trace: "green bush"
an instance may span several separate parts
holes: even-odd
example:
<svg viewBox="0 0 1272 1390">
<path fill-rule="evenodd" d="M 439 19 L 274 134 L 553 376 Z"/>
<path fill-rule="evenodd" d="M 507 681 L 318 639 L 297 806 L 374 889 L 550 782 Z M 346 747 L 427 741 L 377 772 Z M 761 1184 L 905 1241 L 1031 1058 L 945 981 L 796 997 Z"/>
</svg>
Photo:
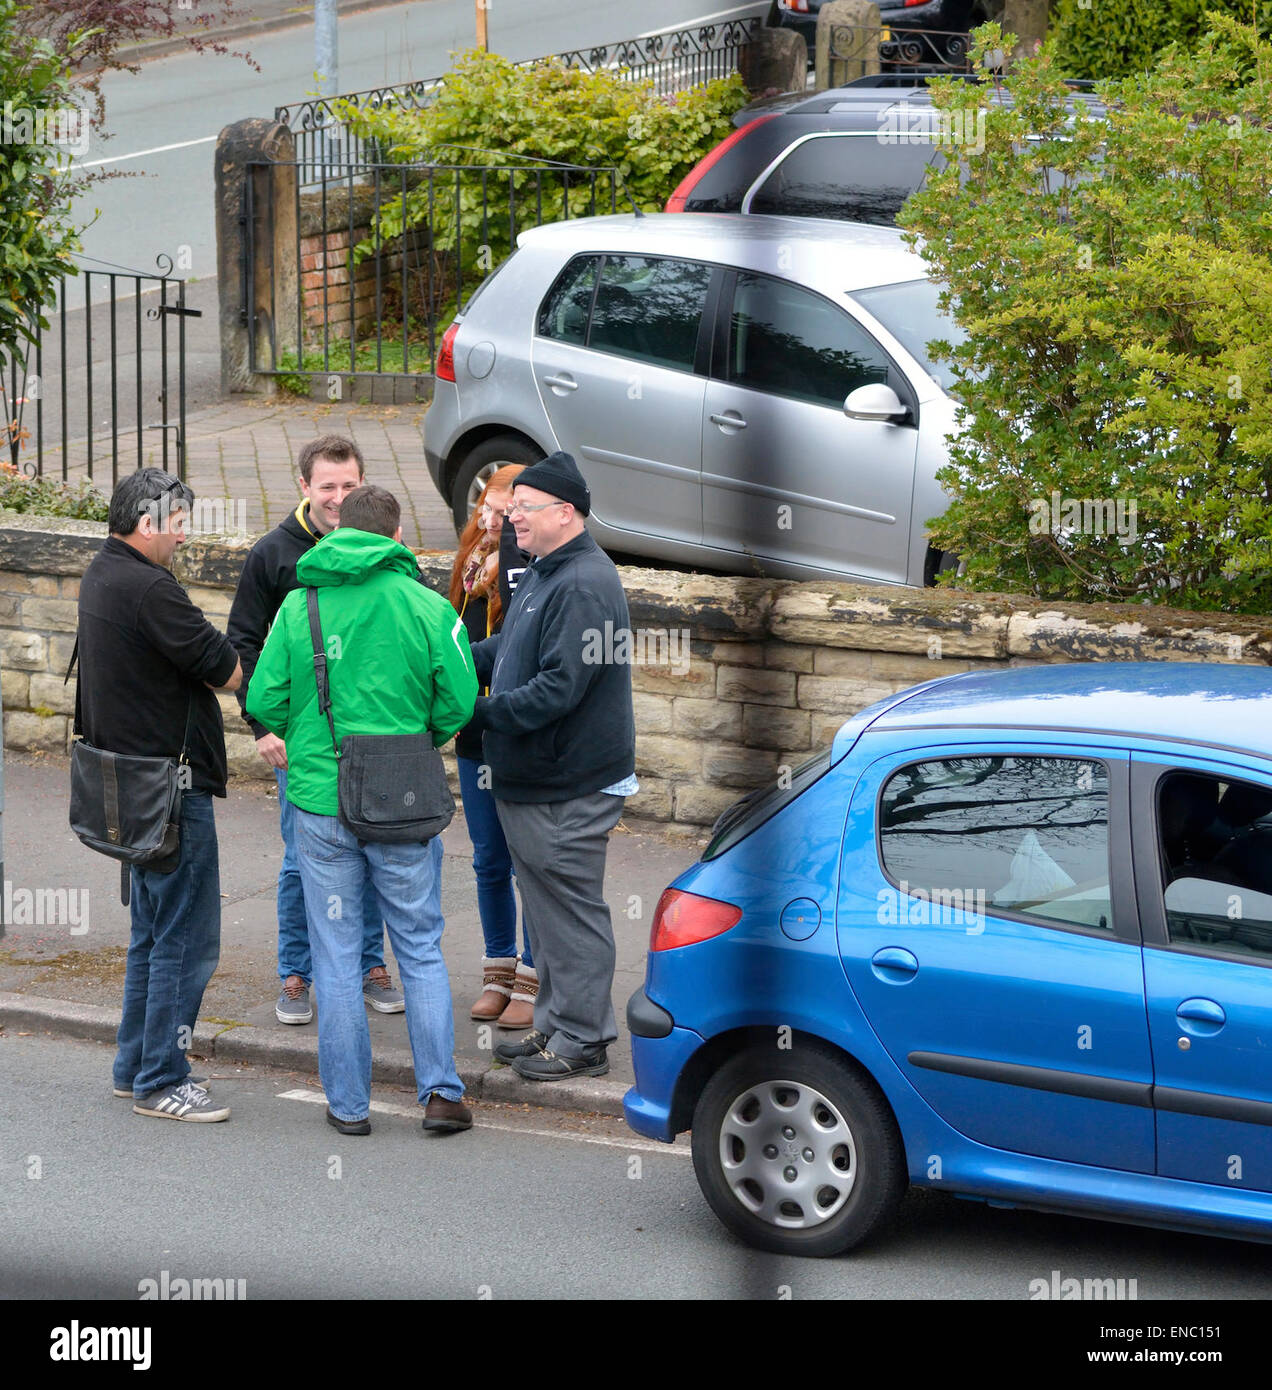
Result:
<svg viewBox="0 0 1272 1390">
<path fill-rule="evenodd" d="M 1207 10 L 1243 21 L 1255 20 L 1264 37 L 1272 31 L 1272 0 L 1166 0 L 1147 5 L 1112 0 L 1058 0 L 1051 13 L 1049 39 L 1054 46 L 1057 63 L 1065 76 L 1097 80 L 1142 74 L 1151 69 L 1159 53 L 1174 42 L 1192 48 L 1205 31 Z"/>
<path fill-rule="evenodd" d="M 942 352 L 952 363 L 961 424 L 941 480 L 954 501 L 932 530 L 934 543 L 964 556 L 967 586 L 1081 600 L 1136 600 L 1255 613 L 1272 612 L 1272 373 L 1267 352 L 1272 313 L 1272 133 L 1267 92 L 1272 89 L 1272 47 L 1250 28 L 1218 16 L 1194 52 L 1173 49 L 1150 76 L 1105 85 L 1107 121 L 1071 120 L 1065 113 L 1065 89 L 1050 53 L 1021 62 L 1006 81 L 1015 102 L 987 107 L 974 84 L 943 82 L 933 91 L 953 130 L 977 130 L 978 138 L 906 204 L 902 221 L 916 234 L 967 340 Z M 976 31 L 978 56 L 1004 43 L 997 25 Z"/>
<path fill-rule="evenodd" d="M 16 512 L 105 522 L 108 514 L 108 499 L 85 479 L 72 485 L 53 478 L 30 478 L 6 469 L 0 472 L 0 508 Z"/>
<path fill-rule="evenodd" d="M 588 178 L 572 171 L 567 181 L 560 171 L 527 169 L 514 175 L 482 173 L 484 168 L 548 161 L 589 167 L 614 166 L 622 178 L 615 205 L 619 212 L 630 207 L 626 194 L 643 210 L 658 210 L 692 166 L 732 130 L 731 117 L 749 98 L 739 75 L 706 83 L 668 99 L 657 96 L 651 83 L 626 81 L 613 72 L 586 73 L 554 60 L 518 67 L 502 56 L 475 50 L 460 55 L 433 102 L 421 109 L 360 110 L 349 101 L 339 104 L 339 114 L 359 136 L 378 141 L 389 162 L 467 166 L 454 174 L 443 171 L 381 205 L 378 233 L 386 241 L 432 218 L 435 251 L 459 253 L 466 278 L 485 272 L 511 252 L 516 232 L 537 223 L 612 211 L 608 177 L 597 177 L 595 193 Z M 375 253 L 374 239 L 356 248 L 356 260 Z"/>
</svg>

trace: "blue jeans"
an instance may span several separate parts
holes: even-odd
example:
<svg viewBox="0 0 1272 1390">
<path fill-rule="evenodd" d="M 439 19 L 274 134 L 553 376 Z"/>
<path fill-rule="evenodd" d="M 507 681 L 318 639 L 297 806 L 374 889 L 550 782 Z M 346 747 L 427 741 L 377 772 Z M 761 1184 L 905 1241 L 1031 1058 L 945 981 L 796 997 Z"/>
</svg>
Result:
<svg viewBox="0 0 1272 1390">
<path fill-rule="evenodd" d="M 317 815 L 296 808 L 296 843 L 308 917 L 318 1008 L 320 1078 L 332 1113 L 343 1121 L 361 1120 L 369 1114 L 371 1071 L 370 1039 L 361 986 L 361 924 L 343 917 L 343 903 L 360 903 L 369 882 L 373 887 L 401 975 L 407 1025 L 421 1105 L 436 1091 L 449 1100 L 461 1100 L 464 1089 L 454 1065 L 454 1032 L 451 990 L 439 943 L 444 925 L 440 902 L 442 843 L 438 836 L 425 845 L 359 842 L 337 818 Z"/>
<path fill-rule="evenodd" d="M 132 1087 L 136 1098 L 184 1080 L 191 1073 L 187 1054 L 205 988 L 219 960 L 221 913 L 218 846 L 211 794 L 186 792 L 181 805 L 179 866 L 170 874 L 160 874 L 139 865 L 131 868 L 131 936 L 127 954 L 123 1003 L 113 1075 L 116 1088 Z"/>
<path fill-rule="evenodd" d="M 277 894 L 278 941 L 278 973 L 281 981 L 295 974 L 309 986 L 313 979 L 312 962 L 305 905 L 296 851 L 295 834 L 295 807 L 286 798 L 287 774 L 286 769 L 274 769 L 279 791 L 280 829 L 284 845 L 284 855 L 279 874 Z M 383 941 L 383 924 L 369 880 L 362 911 L 363 937 L 361 970 L 364 978 L 373 968 L 384 966 Z"/>
<path fill-rule="evenodd" d="M 484 940 L 484 955 L 489 958 L 510 958 L 516 955 L 516 900 L 512 885 L 513 866 L 491 790 L 480 785 L 480 765 L 477 761 L 456 755 L 465 819 L 473 847 L 473 867 L 477 884 L 478 906 Z M 528 933 L 523 919 L 523 948 L 521 960 L 526 967 L 533 968 L 533 957 Z"/>
</svg>

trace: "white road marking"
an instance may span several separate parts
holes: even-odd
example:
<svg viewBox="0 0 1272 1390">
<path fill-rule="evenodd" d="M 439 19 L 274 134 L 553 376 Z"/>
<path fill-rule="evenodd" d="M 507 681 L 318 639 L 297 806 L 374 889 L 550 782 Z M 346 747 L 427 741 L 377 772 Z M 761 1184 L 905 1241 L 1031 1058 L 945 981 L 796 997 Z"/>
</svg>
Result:
<svg viewBox="0 0 1272 1390">
<path fill-rule="evenodd" d="M 482 1118 L 479 1113 L 474 1119 L 474 1128 L 485 1129 L 544 1138 L 561 1139 L 616 1148 L 626 1151 L 642 1151 L 663 1155 L 691 1158 L 690 1149 L 678 1143 L 670 1145 L 633 1138 L 629 1140 L 579 1134 L 566 1131 L 535 1129 Z M 373 1100 L 369 1105 L 372 1113 L 400 1116 L 415 1120 L 422 1118 L 422 1107 L 401 1105 Z M 298 1088 L 276 1094 L 276 1098 L 326 1105 L 326 1099 L 322 1092 Z"/>
<path fill-rule="evenodd" d="M 640 34 L 637 38 L 650 38 L 664 33 L 687 29 L 718 19 L 759 11 L 768 7 L 752 3 L 723 10 L 689 20 L 677 22 L 673 29 L 669 31 L 666 27 Z"/>
<path fill-rule="evenodd" d="M 75 170 L 97 167 L 127 160 L 189 147 L 211 142 L 217 139 L 216 134 L 186 141 L 82 163 L 77 162 L 72 165 Z"/>
</svg>

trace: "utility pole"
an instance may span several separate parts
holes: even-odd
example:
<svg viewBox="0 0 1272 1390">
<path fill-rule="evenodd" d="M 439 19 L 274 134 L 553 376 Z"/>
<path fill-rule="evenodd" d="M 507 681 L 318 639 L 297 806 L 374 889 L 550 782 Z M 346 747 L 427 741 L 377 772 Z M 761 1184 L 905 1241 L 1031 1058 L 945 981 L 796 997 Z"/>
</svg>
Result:
<svg viewBox="0 0 1272 1390">
<path fill-rule="evenodd" d="M 315 44 L 315 74 L 320 97 L 330 99 L 338 95 L 337 0 L 314 0 Z M 335 144 L 328 127 L 334 124 L 330 111 L 325 109 L 320 125 L 324 132 L 322 139 L 324 163 L 334 163 Z"/>
<path fill-rule="evenodd" d="M 489 48 L 488 39 L 488 30 L 487 25 L 490 0 L 476 0 L 476 37 L 478 46 L 487 52 Z"/>
</svg>

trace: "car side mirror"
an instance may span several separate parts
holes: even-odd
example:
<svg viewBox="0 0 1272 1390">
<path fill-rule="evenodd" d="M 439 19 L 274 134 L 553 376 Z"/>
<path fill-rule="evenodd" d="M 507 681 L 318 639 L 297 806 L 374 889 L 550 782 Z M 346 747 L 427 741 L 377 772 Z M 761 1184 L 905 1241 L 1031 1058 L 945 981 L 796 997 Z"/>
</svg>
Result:
<svg viewBox="0 0 1272 1390">
<path fill-rule="evenodd" d="M 903 421 L 910 413 L 892 388 L 884 384 L 875 383 L 859 387 L 849 394 L 844 403 L 844 412 L 849 418 L 866 421 Z"/>
</svg>

